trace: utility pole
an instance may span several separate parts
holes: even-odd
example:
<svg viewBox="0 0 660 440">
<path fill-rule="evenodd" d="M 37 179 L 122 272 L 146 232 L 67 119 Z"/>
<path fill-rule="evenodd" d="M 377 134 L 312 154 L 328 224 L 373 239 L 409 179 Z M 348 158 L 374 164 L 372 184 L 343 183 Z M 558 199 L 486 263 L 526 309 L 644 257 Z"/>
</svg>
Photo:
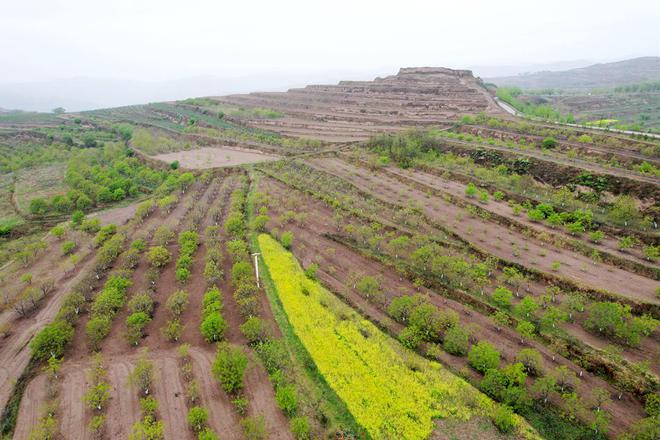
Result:
<svg viewBox="0 0 660 440">
<path fill-rule="evenodd" d="M 253 253 L 252 255 L 254 258 L 255 269 L 257 285 L 257 288 L 260 288 L 259 277 L 258 259 L 258 255 L 259 257 L 260 253 Z"/>
</svg>

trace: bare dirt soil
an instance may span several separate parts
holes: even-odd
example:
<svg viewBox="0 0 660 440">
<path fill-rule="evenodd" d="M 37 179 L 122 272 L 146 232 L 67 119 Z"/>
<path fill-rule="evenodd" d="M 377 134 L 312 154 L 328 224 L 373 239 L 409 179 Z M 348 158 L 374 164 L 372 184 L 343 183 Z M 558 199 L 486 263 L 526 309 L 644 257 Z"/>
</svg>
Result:
<svg viewBox="0 0 660 440">
<path fill-rule="evenodd" d="M 204 169 L 222 167 L 228 167 L 265 161 L 276 160 L 278 157 L 271 154 L 262 153 L 255 150 L 242 149 L 237 147 L 220 146 L 216 147 L 203 147 L 198 149 L 161 154 L 152 157 L 167 163 L 171 163 L 175 161 L 179 161 L 181 167 L 188 169 Z"/>
<path fill-rule="evenodd" d="M 427 295 L 430 301 L 441 309 L 451 309 L 459 313 L 463 322 L 472 326 L 472 334 L 495 345 L 502 354 L 504 361 L 511 362 L 519 350 L 530 346 L 537 349 L 542 354 L 546 368 L 550 370 L 559 365 L 566 365 L 581 377 L 581 388 L 586 396 L 592 388 L 599 386 L 608 389 L 613 397 L 617 393 L 615 389 L 601 379 L 585 371 L 570 361 L 554 353 L 541 344 L 531 341 L 521 344 L 520 335 L 508 328 L 502 328 L 499 332 L 491 319 L 457 302 L 442 296 L 439 292 L 417 288 L 410 282 L 402 278 L 390 268 L 363 256 L 346 247 L 319 234 L 337 230 L 332 223 L 332 209 L 270 179 L 263 178 L 260 185 L 260 191 L 268 193 L 271 199 L 272 219 L 268 229 L 291 230 L 295 237 L 292 250 L 305 267 L 313 262 L 319 263 L 318 278 L 330 289 L 363 314 L 396 335 L 403 327 L 385 314 L 384 308 L 393 298 L 402 294 L 412 294 L 417 292 Z M 642 405 L 629 394 L 624 394 L 622 400 L 614 399 L 608 408 L 614 415 L 609 429 L 614 433 L 623 432 L 630 421 L 643 417 Z M 380 281 L 384 297 L 382 303 L 375 304 L 364 299 L 351 285 L 356 274 L 376 276 Z M 277 222 L 276 217 L 284 213 L 286 204 L 285 199 L 291 197 L 295 192 L 297 201 L 305 200 L 301 204 L 308 208 L 309 215 L 304 222 L 287 223 L 284 227 Z M 466 359 L 442 352 L 440 361 L 458 371 L 467 365 Z M 471 372 L 472 377 L 478 378 L 475 372 Z"/>
<path fill-rule="evenodd" d="M 33 379 L 27 387 L 19 409 L 19 416 L 14 435 L 14 440 L 27 440 L 33 427 L 37 426 L 43 414 L 43 404 L 46 399 L 46 386 L 47 380 L 45 375 L 39 375 Z"/>
<path fill-rule="evenodd" d="M 553 228 L 545 223 L 533 222 L 527 216 L 521 215 L 515 216 L 507 201 L 493 199 L 484 204 L 479 202 L 478 207 L 505 217 L 514 222 L 523 224 L 524 226 L 538 230 L 538 233 L 545 233 L 551 235 L 557 235 L 567 240 L 581 239 L 586 244 L 600 251 L 615 255 L 622 258 L 658 268 L 660 264 L 651 262 L 645 259 L 643 253 L 639 250 L 621 252 L 618 248 L 618 241 L 615 237 L 607 236 L 599 243 L 587 242 L 586 237 L 578 237 L 572 236 L 562 228 Z M 419 170 L 408 170 L 392 166 L 385 167 L 387 174 L 393 174 L 423 185 L 446 193 L 467 203 L 476 204 L 475 198 L 468 198 L 465 194 L 466 185 L 460 182 L 446 179 L 438 175 L 429 173 Z"/>
<path fill-rule="evenodd" d="M 311 85 L 301 89 L 294 89 L 281 93 L 252 93 L 248 95 L 235 95 L 216 98 L 220 103 L 242 107 L 254 107 L 274 109 L 286 116 L 280 118 L 248 120 L 246 124 L 288 136 L 314 138 L 332 142 L 346 142 L 366 139 L 371 135 L 413 126 L 426 126 L 448 123 L 464 114 L 481 112 L 502 113 L 487 91 L 479 84 L 470 71 L 439 68 L 403 68 L 397 74 L 369 81 L 343 81 L 336 85 Z"/>
<path fill-rule="evenodd" d="M 566 249 L 561 249 L 531 237 L 527 237 L 517 231 L 469 214 L 465 209 L 445 200 L 440 197 L 433 197 L 421 190 L 378 172 L 370 172 L 365 169 L 335 158 L 323 159 L 311 159 L 307 162 L 313 167 L 345 179 L 376 198 L 405 206 L 411 201 L 419 204 L 426 215 L 443 224 L 476 247 L 484 250 L 491 254 L 509 261 L 515 261 L 530 268 L 570 279 L 576 284 L 616 293 L 634 300 L 656 304 L 660 303 L 660 299 L 654 294 L 659 282 L 603 263 L 595 263 L 589 258 Z M 558 262 L 559 268 L 553 267 Z"/>
<path fill-rule="evenodd" d="M 239 181 L 231 176 L 221 180 L 216 179 L 207 186 L 192 188 L 170 214 L 153 213 L 136 234 L 149 238 L 157 224 L 168 224 L 176 233 L 189 228 L 189 199 L 196 198 L 195 207 L 202 206 L 206 213 L 199 227 L 202 244 L 194 255 L 193 276 L 182 286 L 174 277 L 174 262 L 178 255 L 178 244 L 169 245 L 174 260 L 164 268 L 157 283 L 154 298 L 157 302 L 153 320 L 146 329 L 147 335 L 137 348 L 129 345 L 124 337 L 127 312 L 125 308 L 114 318 L 111 333 L 103 342 L 101 351 L 108 369 L 108 380 L 111 386 L 111 396 L 107 404 L 107 438 L 127 438 L 134 423 L 140 418 L 139 395 L 129 384 L 128 377 L 137 359 L 140 347 L 149 347 L 149 360 L 154 363 L 155 377 L 152 393 L 159 403 L 158 417 L 164 422 L 165 438 L 191 440 L 195 438 L 187 423 L 186 416 L 189 407 L 179 365 L 177 349 L 181 342 L 190 343 L 194 375 L 200 385 L 200 404 L 209 410 L 209 425 L 224 438 L 244 439 L 239 416 L 229 396 L 222 391 L 211 372 L 211 366 L 215 356 L 215 346 L 204 341 L 199 333 L 201 301 L 207 286 L 202 274 L 206 249 L 203 230 L 212 223 L 210 207 L 222 206 L 223 220 L 227 210 L 229 196 Z M 248 401 L 247 416 L 263 416 L 269 438 L 292 440 L 287 418 L 276 405 L 273 386 L 258 358 L 252 353 L 238 327 L 243 322 L 232 294 L 231 282 L 228 276 L 221 283 L 225 308 L 223 313 L 231 326 L 226 334 L 228 342 L 242 346 L 250 360 L 244 382 L 244 394 Z M 80 319 L 72 345 L 67 352 L 61 373 L 60 400 L 60 431 L 70 439 L 87 439 L 90 435 L 87 428 L 92 413 L 84 406 L 83 396 L 88 387 L 87 373 L 91 365 L 90 354 L 84 334 L 85 319 Z M 180 287 L 188 291 L 190 302 L 181 319 L 186 328 L 178 344 L 166 340 L 160 330 L 170 316 L 164 305 L 168 295 Z M 33 398 L 24 398 L 19 413 L 19 423 L 41 417 L 40 409 L 45 399 L 42 375 L 28 384 Z M 129 297 L 147 287 L 144 275 L 148 265 L 143 255 L 131 277 L 133 284 L 129 289 Z M 263 315 L 275 330 L 272 314 L 269 310 Z M 26 438 L 32 425 L 16 432 Z M 225 258 L 226 274 L 231 273 L 231 263 Z"/>
</svg>

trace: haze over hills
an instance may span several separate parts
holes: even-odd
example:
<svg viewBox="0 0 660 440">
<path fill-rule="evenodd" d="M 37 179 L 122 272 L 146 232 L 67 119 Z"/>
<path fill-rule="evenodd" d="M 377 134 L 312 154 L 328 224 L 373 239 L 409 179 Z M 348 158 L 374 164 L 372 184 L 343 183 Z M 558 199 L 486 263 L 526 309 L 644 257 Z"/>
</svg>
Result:
<svg viewBox="0 0 660 440">
<path fill-rule="evenodd" d="M 366 80 L 395 73 L 397 67 L 389 66 L 350 70 L 331 70 L 311 72 L 264 72 L 245 75 L 231 75 L 215 74 L 160 81 L 89 77 L 77 77 L 47 81 L 0 84 L 0 109 L 48 112 L 57 107 L 62 107 L 70 112 L 182 99 L 197 96 L 214 96 L 261 91 L 282 91 L 311 84 L 332 84 L 344 79 Z M 539 64 L 501 65 L 481 65 L 467 66 L 476 76 L 499 85 L 514 85 L 526 88 L 556 88 L 587 89 L 595 87 L 607 87 L 658 79 L 660 78 L 660 57 L 644 57 L 612 63 L 596 64 L 589 60 L 582 59 Z M 464 66 L 452 66 L 459 69 Z"/>
<path fill-rule="evenodd" d="M 33 111 L 48 112 L 57 107 L 62 107 L 69 111 L 80 111 L 164 101 L 183 99 L 196 96 L 220 95 L 258 91 L 284 91 L 293 87 L 300 87 L 310 83 L 336 82 L 347 77 L 359 79 L 370 79 L 376 74 L 388 74 L 394 69 L 382 68 L 375 71 L 350 71 L 334 70 L 302 73 L 280 72 L 269 72 L 238 76 L 206 75 L 166 81 L 155 81 L 81 77 L 48 81 L 5 84 L 0 84 L 0 108 Z"/>
<path fill-rule="evenodd" d="M 597 88 L 609 88 L 629 84 L 660 80 L 660 57 L 654 56 L 648 56 L 615 62 L 595 64 L 590 66 L 555 72 L 544 71 L 535 73 L 512 76 L 487 78 L 486 81 L 494 83 L 499 86 L 514 86 L 526 89 L 541 89 L 548 88 L 581 90 Z"/>
<path fill-rule="evenodd" d="M 526 75 L 532 73 L 552 71 L 560 71 L 585 67 L 589 66 L 604 60 L 584 59 L 577 59 L 575 60 L 570 60 L 545 63 L 516 64 L 502 65 L 474 65 L 467 67 L 477 76 L 483 78 L 490 78 L 497 77 Z"/>
</svg>

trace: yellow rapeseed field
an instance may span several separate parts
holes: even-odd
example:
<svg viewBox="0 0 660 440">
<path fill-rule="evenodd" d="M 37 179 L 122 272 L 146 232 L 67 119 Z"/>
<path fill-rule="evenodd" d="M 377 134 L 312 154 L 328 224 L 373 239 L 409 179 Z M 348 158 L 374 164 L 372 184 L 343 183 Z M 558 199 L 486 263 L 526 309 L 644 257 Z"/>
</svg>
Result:
<svg viewBox="0 0 660 440">
<path fill-rule="evenodd" d="M 469 384 L 434 362 L 429 361 L 406 349 L 371 323 L 360 316 L 318 283 L 307 278 L 293 255 L 267 234 L 261 234 L 258 239 L 263 257 L 287 316 L 295 332 L 330 386 L 344 402 L 356 421 L 375 439 L 427 439 L 435 427 L 434 419 L 450 417 L 466 421 L 475 415 L 488 415 L 494 406 L 494 402 Z M 519 432 L 533 436 L 532 430 L 522 419 L 518 419 Z"/>
</svg>

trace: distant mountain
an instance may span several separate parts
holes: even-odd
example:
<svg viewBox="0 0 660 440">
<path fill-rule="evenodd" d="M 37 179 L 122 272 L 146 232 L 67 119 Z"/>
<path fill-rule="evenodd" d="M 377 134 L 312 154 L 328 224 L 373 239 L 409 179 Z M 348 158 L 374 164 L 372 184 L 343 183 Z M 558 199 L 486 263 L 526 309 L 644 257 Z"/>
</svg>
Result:
<svg viewBox="0 0 660 440">
<path fill-rule="evenodd" d="M 237 93 L 245 93 L 257 90 L 264 91 L 283 91 L 289 88 L 303 86 L 310 83 L 325 82 L 335 82 L 347 77 L 370 79 L 375 72 L 335 71 L 308 73 L 291 73 L 277 72 L 228 77 L 214 76 L 200 76 L 168 81 L 139 81 L 82 77 L 42 82 L 0 84 L 0 108 L 47 112 L 57 107 L 62 107 L 69 111 L 80 111 L 154 102 L 176 100 L 199 96 L 223 95 Z"/>
<path fill-rule="evenodd" d="M 551 63 L 535 64 L 489 65 L 478 65 L 468 66 L 467 69 L 471 70 L 476 77 L 487 78 L 521 75 L 538 72 L 559 71 L 584 67 L 594 64 L 596 60 L 584 60 L 576 60 L 560 61 Z"/>
<path fill-rule="evenodd" d="M 569 90 L 586 90 L 598 88 L 611 88 L 622 85 L 653 81 L 660 81 L 660 57 L 641 57 L 617 62 L 597 64 L 585 67 L 553 72 L 547 71 L 511 76 L 488 78 L 484 80 L 500 86 L 515 86 L 525 89 L 542 89 L 549 88 Z"/>
</svg>

